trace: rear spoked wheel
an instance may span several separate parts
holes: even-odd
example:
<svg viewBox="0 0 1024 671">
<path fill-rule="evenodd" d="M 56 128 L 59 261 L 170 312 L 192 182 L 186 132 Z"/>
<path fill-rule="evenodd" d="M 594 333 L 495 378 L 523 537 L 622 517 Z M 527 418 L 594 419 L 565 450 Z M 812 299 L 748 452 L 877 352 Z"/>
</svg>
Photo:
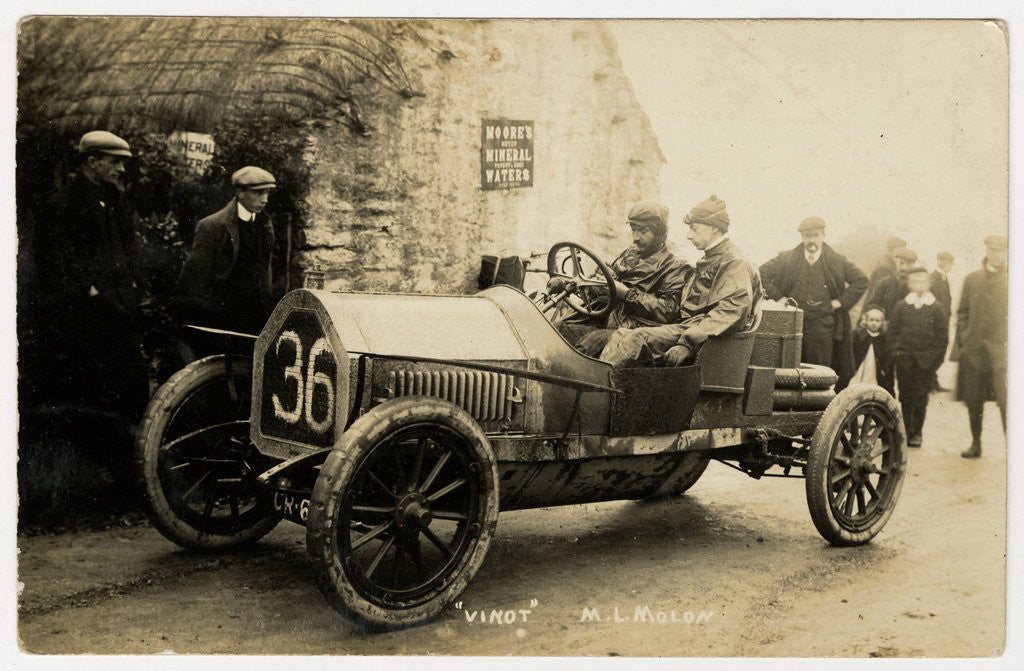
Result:
<svg viewBox="0 0 1024 671">
<path fill-rule="evenodd" d="M 832 544 L 841 546 L 858 545 L 870 541 L 884 526 L 893 512 L 902 486 L 906 468 L 906 439 L 901 413 L 895 400 L 881 388 L 873 385 L 854 385 L 842 391 L 827 407 L 812 438 L 805 482 L 809 510 L 818 532 Z"/>
<path fill-rule="evenodd" d="M 496 464 L 483 432 L 464 411 L 442 400 L 407 396 L 382 404 L 351 425 L 340 446 L 327 458 L 316 483 L 307 530 L 307 543 L 321 590 L 333 607 L 360 623 L 375 628 L 411 626 L 436 616 L 459 596 L 482 563 L 495 528 L 498 507 Z"/>
</svg>

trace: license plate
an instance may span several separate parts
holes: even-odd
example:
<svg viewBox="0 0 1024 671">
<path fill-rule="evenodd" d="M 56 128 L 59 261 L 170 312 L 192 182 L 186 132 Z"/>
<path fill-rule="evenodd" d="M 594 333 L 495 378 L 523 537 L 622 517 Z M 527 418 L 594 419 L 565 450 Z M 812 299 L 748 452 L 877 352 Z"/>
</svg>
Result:
<svg viewBox="0 0 1024 671">
<path fill-rule="evenodd" d="M 288 519 L 304 525 L 308 517 L 310 503 L 310 499 L 297 495 L 280 492 L 273 493 L 273 504 L 275 509 Z"/>
</svg>

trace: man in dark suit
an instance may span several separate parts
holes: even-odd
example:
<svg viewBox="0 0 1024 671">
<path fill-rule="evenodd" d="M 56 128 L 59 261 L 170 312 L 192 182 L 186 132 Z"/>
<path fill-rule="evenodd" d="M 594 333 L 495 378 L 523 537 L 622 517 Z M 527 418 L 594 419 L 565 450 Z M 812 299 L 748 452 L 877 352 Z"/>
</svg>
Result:
<svg viewBox="0 0 1024 671">
<path fill-rule="evenodd" d="M 258 167 L 246 166 L 231 175 L 235 196 L 222 209 L 198 222 L 191 251 L 182 268 L 177 289 L 177 305 L 181 318 L 188 323 L 254 334 L 261 331 L 273 306 L 271 287 L 271 263 L 274 239 L 273 223 L 264 212 L 270 193 L 277 185 L 272 173 Z"/>
<path fill-rule="evenodd" d="M 959 362 L 957 397 L 967 406 L 972 437 L 971 446 L 960 455 L 965 458 L 977 458 L 981 456 L 981 436 L 984 405 L 988 400 L 995 400 L 998 404 L 1005 433 L 1006 420 L 1008 317 L 1007 266 L 1007 241 L 1005 236 L 990 236 L 985 239 L 986 254 L 982 268 L 969 274 L 965 279 L 957 312 L 957 330 L 951 359 Z"/>
<path fill-rule="evenodd" d="M 907 246 L 907 242 L 901 238 L 897 237 L 890 237 L 887 242 L 887 249 L 886 253 L 877 263 L 870 274 L 868 288 L 865 294 L 865 305 L 871 304 L 878 289 L 882 282 L 887 278 L 897 274 L 897 264 L 895 256 L 896 251 Z"/>
<path fill-rule="evenodd" d="M 849 311 L 865 292 L 869 280 L 860 269 L 824 242 L 825 222 L 816 216 L 802 221 L 798 228 L 803 242 L 792 250 L 782 253 L 761 266 L 760 272 L 766 295 L 775 300 L 791 297 L 804 312 L 802 351 L 802 362 L 831 366 L 838 374 L 837 390 L 844 388 L 854 372 Z"/>
</svg>

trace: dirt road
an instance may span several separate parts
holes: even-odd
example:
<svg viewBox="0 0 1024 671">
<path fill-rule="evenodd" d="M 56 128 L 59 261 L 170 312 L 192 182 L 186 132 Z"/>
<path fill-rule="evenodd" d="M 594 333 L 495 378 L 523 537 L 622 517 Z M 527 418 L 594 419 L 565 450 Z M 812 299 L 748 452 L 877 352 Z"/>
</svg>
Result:
<svg viewBox="0 0 1024 671">
<path fill-rule="evenodd" d="M 361 633 L 327 605 L 313 584 L 305 553 L 303 529 L 285 522 L 254 548 L 232 555 L 195 555 L 179 550 L 147 526 L 20 539 L 19 579 L 24 583 L 18 624 L 23 650 L 41 653 L 201 653 L 705 656 L 987 656 L 999 654 L 1004 644 L 1006 449 L 995 406 L 987 408 L 984 459 L 968 462 L 958 456 L 969 440 L 965 409 L 942 393 L 932 398 L 923 449 L 910 451 L 908 475 L 895 514 L 881 534 L 868 546 L 841 549 L 828 546 L 816 533 L 806 509 L 803 480 L 753 479 L 714 462 L 690 494 L 665 503 L 625 502 L 503 513 L 487 560 L 458 605 L 436 622 L 410 630 L 378 634 Z"/>
</svg>

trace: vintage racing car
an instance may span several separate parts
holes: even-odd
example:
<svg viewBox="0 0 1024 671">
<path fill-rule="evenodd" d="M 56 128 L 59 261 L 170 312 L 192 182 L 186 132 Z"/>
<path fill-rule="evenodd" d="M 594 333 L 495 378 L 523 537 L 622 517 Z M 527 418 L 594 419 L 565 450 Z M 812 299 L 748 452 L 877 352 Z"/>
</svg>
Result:
<svg viewBox="0 0 1024 671">
<path fill-rule="evenodd" d="M 307 547 L 319 587 L 332 607 L 365 626 L 400 627 L 427 621 L 456 601 L 485 559 L 500 511 L 598 501 L 668 497 L 688 490 L 713 458 L 754 476 L 804 477 L 810 515 L 821 536 L 834 545 L 857 545 L 873 539 L 892 514 L 905 474 L 905 434 L 898 404 L 880 387 L 856 384 L 835 395 L 831 369 L 799 364 L 801 312 L 765 309 L 755 329 L 708 340 L 690 366 L 617 370 L 572 348 L 545 316 L 545 309 L 564 301 L 582 314 L 601 316 L 612 308 L 611 271 L 584 247 L 560 242 L 548 254 L 548 272 L 566 279 L 566 292 L 533 300 L 514 288 L 496 285 L 470 297 L 293 290 L 280 301 L 248 357 L 214 356 L 196 361 L 174 375 L 152 398 L 137 438 L 135 464 L 153 525 L 176 544 L 196 550 L 220 550 L 259 539 L 284 518 L 306 526 Z"/>
</svg>

